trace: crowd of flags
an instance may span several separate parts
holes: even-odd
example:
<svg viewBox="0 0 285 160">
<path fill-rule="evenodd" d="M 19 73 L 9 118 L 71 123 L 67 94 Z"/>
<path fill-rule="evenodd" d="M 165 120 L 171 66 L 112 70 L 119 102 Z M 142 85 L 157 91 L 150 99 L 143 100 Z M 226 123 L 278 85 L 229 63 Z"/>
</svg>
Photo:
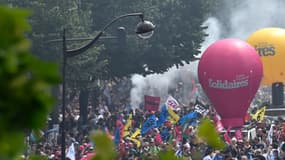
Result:
<svg viewBox="0 0 285 160">
<path fill-rule="evenodd" d="M 159 111 L 160 115 L 157 118 L 155 114 L 151 114 L 139 127 L 132 130 L 133 113 L 130 113 L 125 123 L 124 124 L 121 116 L 116 121 L 116 125 L 115 130 L 113 135 L 109 132 L 108 128 L 105 128 L 104 131 L 114 142 L 118 146 L 122 139 L 122 138 L 126 137 L 139 147 L 141 146 L 141 141 L 139 137 L 140 135 L 142 136 L 147 135 L 151 131 L 156 128 L 160 130 L 154 137 L 157 143 L 161 143 L 168 140 L 174 138 L 169 134 L 170 128 L 164 127 L 168 123 L 172 124 L 176 124 L 176 126 L 181 126 L 182 130 L 182 134 L 176 134 L 176 140 L 181 141 L 186 131 L 189 126 L 196 126 L 199 118 L 206 116 L 210 110 L 204 104 L 197 99 L 194 105 L 194 111 L 189 112 L 184 115 L 180 116 L 174 111 L 179 108 L 179 103 L 171 96 L 169 96 L 165 103 L 160 107 Z M 220 133 L 224 133 L 223 135 L 224 139 L 228 144 L 232 144 L 232 141 L 230 137 L 231 128 L 230 127 L 226 129 L 222 126 L 221 117 L 216 113 L 213 120 L 216 125 L 216 130 Z M 263 121 L 265 114 L 266 106 L 261 106 L 255 113 L 250 115 L 251 119 L 253 119 L 259 122 Z M 75 152 L 73 142 L 67 150 L 67 157 L 73 160 L 75 159 Z M 243 139 L 242 127 L 241 129 L 235 129 L 235 137 L 238 141 L 238 139 Z M 256 135 L 255 127 L 253 128 L 248 130 L 248 139 L 253 139 Z M 274 125 L 271 125 L 268 135 L 268 139 L 272 144 L 273 130 Z M 177 130 L 177 128 L 174 129 Z"/>
<path fill-rule="evenodd" d="M 195 105 L 195 110 L 180 117 L 175 111 L 175 110 L 179 108 L 179 103 L 171 96 L 169 96 L 165 103 L 160 107 L 160 114 L 158 118 L 155 114 L 151 114 L 144 122 L 142 122 L 139 128 L 132 132 L 131 130 L 131 126 L 133 115 L 130 113 L 124 125 L 121 118 L 117 119 L 116 127 L 113 140 L 117 144 L 120 142 L 122 138 L 126 137 L 133 142 L 139 147 L 141 146 L 141 142 L 139 136 L 139 135 L 143 136 L 146 135 L 155 128 L 160 129 L 160 132 L 155 136 L 155 140 L 159 142 L 166 141 L 170 138 L 168 127 L 162 128 L 168 123 L 173 124 L 177 124 L 183 127 L 184 131 L 189 125 L 196 125 L 198 119 L 208 113 L 208 108 L 204 105 L 197 99 Z M 181 137 L 183 135 L 176 135 Z"/>
<path fill-rule="evenodd" d="M 159 132 L 155 139 L 161 139 L 161 141 L 167 141 L 169 138 L 169 130 L 163 127 L 167 122 L 171 124 L 175 124 L 183 128 L 182 133 L 189 126 L 196 126 L 199 118 L 206 116 L 210 110 L 204 104 L 197 99 L 194 106 L 194 111 L 181 116 L 177 115 L 175 111 L 179 106 L 178 102 L 171 96 L 169 96 L 165 103 L 159 108 L 160 114 L 157 118 L 155 114 L 150 115 L 132 134 L 131 129 L 132 114 L 130 114 L 124 126 L 122 122 L 117 125 L 114 140 L 115 144 L 119 143 L 122 138 L 128 136 L 131 141 L 133 141 L 139 148 L 141 145 L 139 135 L 143 136 L 147 134 L 151 131 L 156 128 L 160 129 L 160 134 Z M 221 121 L 221 117 L 216 113 L 213 120 L 216 125 L 216 130 L 220 133 L 224 133 L 223 136 L 227 143 L 231 144 L 231 140 L 230 136 L 231 128 L 224 128 Z M 266 106 L 261 106 L 255 113 L 250 115 L 249 117 L 254 120 L 258 122 L 263 122 L 265 115 Z M 236 140 L 243 139 L 243 133 L 242 128 L 234 130 L 235 134 Z M 253 128 L 248 130 L 248 138 L 251 139 L 256 136 L 256 132 L 255 128 Z M 273 131 L 269 131 L 269 135 L 268 136 L 270 140 L 272 132 Z M 183 135 L 175 135 L 178 137 Z"/>
</svg>

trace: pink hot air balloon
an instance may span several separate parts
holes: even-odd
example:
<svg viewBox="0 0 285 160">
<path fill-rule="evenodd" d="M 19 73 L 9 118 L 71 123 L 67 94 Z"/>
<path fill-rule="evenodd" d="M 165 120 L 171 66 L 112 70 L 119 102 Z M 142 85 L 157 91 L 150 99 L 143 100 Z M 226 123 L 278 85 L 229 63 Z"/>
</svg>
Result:
<svg viewBox="0 0 285 160">
<path fill-rule="evenodd" d="M 262 63 L 260 57 L 253 47 L 241 40 L 235 39 L 224 39 L 219 41 L 218 41 L 209 46 L 202 56 L 198 66 L 198 74 L 199 80 L 206 94 L 221 117 L 224 127 L 241 127 L 244 123 L 243 118 L 247 110 L 259 87 L 263 73 Z"/>
</svg>

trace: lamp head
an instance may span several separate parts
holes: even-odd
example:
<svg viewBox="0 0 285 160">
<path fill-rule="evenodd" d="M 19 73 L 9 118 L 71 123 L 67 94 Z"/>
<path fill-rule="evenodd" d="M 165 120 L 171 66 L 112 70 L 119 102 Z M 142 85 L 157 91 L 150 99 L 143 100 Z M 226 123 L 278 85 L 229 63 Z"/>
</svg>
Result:
<svg viewBox="0 0 285 160">
<path fill-rule="evenodd" d="M 143 20 L 142 18 L 142 21 L 138 23 L 136 28 L 136 32 L 140 38 L 145 39 L 149 38 L 153 35 L 155 27 L 156 26 L 149 21 Z"/>
</svg>

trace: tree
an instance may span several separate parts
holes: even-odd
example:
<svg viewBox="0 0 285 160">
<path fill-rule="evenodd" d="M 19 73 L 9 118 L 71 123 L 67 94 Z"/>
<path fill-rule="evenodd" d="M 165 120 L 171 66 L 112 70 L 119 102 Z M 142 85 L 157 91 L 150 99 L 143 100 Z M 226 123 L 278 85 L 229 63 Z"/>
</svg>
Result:
<svg viewBox="0 0 285 160">
<path fill-rule="evenodd" d="M 59 74 L 56 65 L 52 63 L 43 61 L 32 55 L 29 50 L 30 46 L 29 40 L 25 38 L 25 34 L 30 27 L 26 20 L 29 13 L 27 10 L 13 9 L 1 6 L 0 9 L 0 33 L 1 37 L 0 42 L 0 60 L 1 64 L 0 75 L 0 88 L 1 86 L 0 101 L 0 159 L 11 159 L 23 149 L 24 135 L 30 131 L 39 129 L 45 125 L 48 112 L 49 112 L 53 104 L 54 100 L 50 92 L 51 87 L 59 82 Z"/>
<path fill-rule="evenodd" d="M 98 0 L 98 3 L 94 3 L 92 9 L 94 11 L 91 17 L 93 18 L 93 26 L 102 26 L 101 22 L 105 23 L 107 18 L 105 17 L 114 17 L 115 14 L 128 13 L 128 12 L 141 11 L 145 13 L 145 16 L 156 24 L 156 31 L 151 39 L 142 41 L 132 35 L 130 27 L 135 25 L 134 20 L 121 21 L 117 26 L 124 24 L 128 32 L 127 46 L 125 50 L 118 50 L 116 47 L 106 44 L 106 49 L 102 55 L 109 55 L 104 57 L 108 59 L 109 63 L 108 68 L 108 77 L 120 77 L 129 75 L 135 73 L 146 75 L 152 73 L 162 73 L 166 71 L 174 65 L 179 66 L 192 61 L 195 56 L 199 54 L 201 45 L 206 35 L 203 30 L 207 27 L 201 25 L 208 16 L 209 3 L 210 4 L 208 0 L 195 0 L 191 1 L 183 0 L 175 0 L 162 1 L 154 0 L 146 2 L 119 1 L 115 1 L 103 8 L 100 4 L 105 3 Z M 112 12 L 104 14 L 100 14 L 106 8 Z M 115 31 L 114 28 L 109 30 Z M 98 27 L 94 27 L 93 28 L 98 29 Z"/>
</svg>

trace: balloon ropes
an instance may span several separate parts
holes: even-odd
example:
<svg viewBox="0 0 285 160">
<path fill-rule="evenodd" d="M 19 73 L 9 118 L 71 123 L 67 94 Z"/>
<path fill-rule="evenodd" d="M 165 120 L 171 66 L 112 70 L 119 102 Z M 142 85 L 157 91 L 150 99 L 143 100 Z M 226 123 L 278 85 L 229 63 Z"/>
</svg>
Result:
<svg viewBox="0 0 285 160">
<path fill-rule="evenodd" d="M 243 117 L 244 117 L 250 104 L 258 89 L 263 75 L 263 68 L 261 60 L 255 49 L 247 43 L 238 39 L 224 39 L 216 42 L 209 46 L 203 54 L 198 65 L 198 77 L 203 89 L 217 111 L 221 116 L 224 127 L 242 127 L 244 123 Z"/>
</svg>

